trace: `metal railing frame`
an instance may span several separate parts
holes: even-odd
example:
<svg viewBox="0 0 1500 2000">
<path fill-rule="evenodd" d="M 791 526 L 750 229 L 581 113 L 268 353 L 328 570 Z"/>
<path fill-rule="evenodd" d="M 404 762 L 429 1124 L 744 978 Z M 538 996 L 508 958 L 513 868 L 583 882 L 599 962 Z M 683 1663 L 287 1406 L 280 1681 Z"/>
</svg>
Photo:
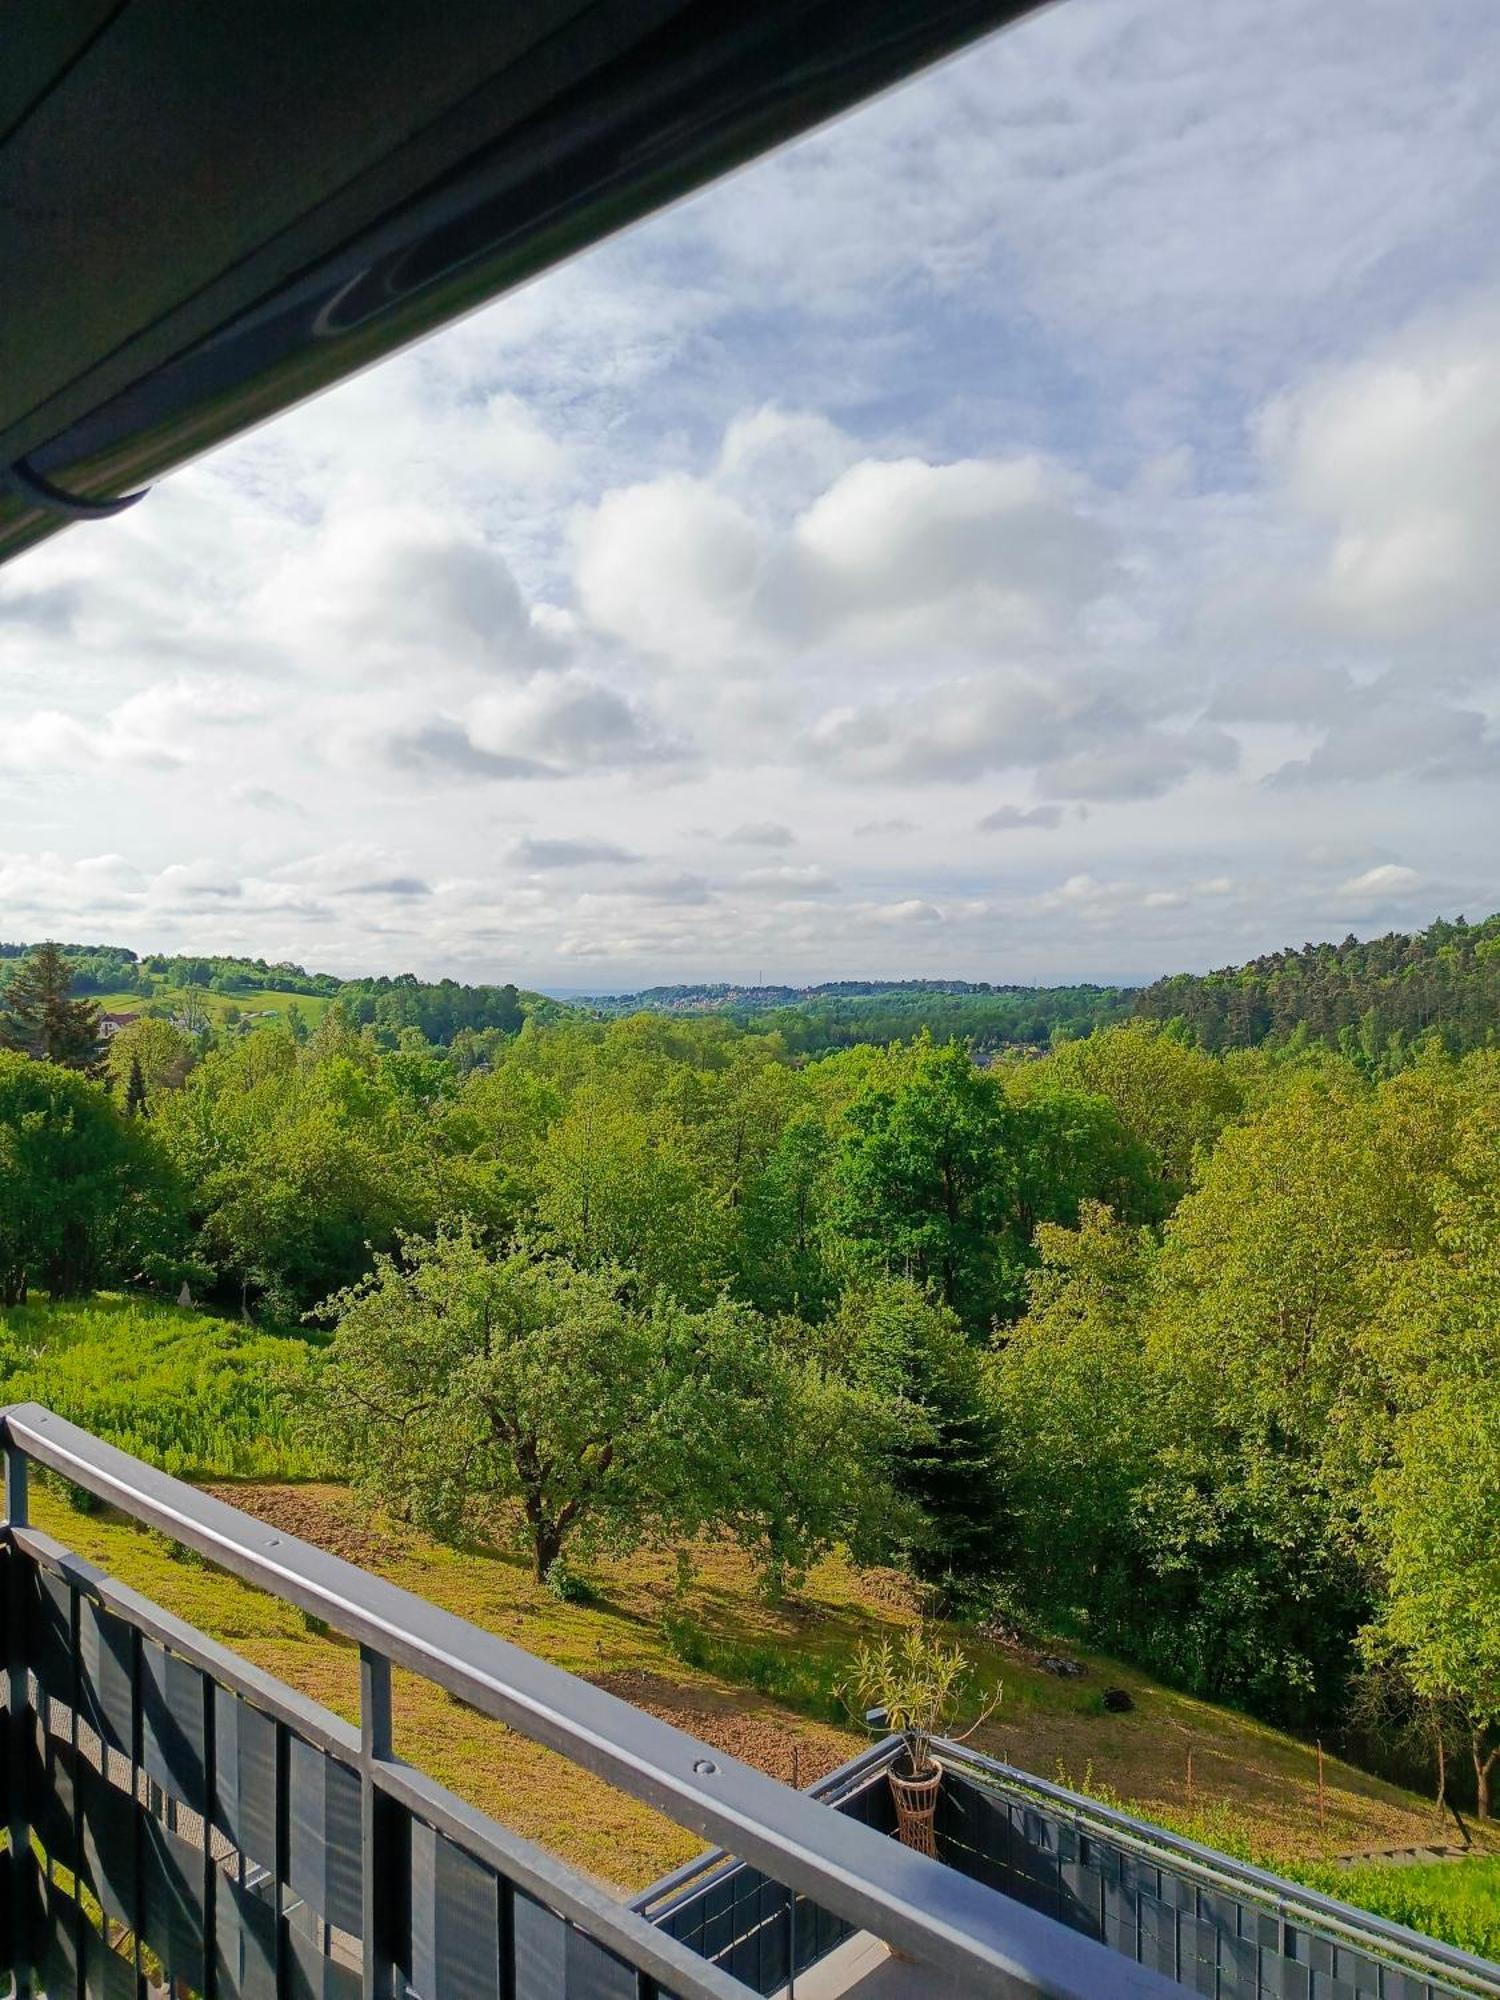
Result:
<svg viewBox="0 0 1500 2000">
<path fill-rule="evenodd" d="M 1500 1967 L 1463 1950 L 1222 1853 L 1200 1843 L 987 1756 L 968 1746 L 935 1740 L 933 1750 L 944 1767 L 1014 1798 L 1032 1799 L 1086 1833 L 1110 1841 L 1148 1859 L 1167 1862 L 1208 1885 L 1258 1903 L 1270 1913 L 1301 1928 L 1317 1930 L 1358 1950 L 1378 1949 L 1383 1956 L 1400 1961 L 1400 1969 L 1460 1983 L 1464 1991 L 1500 2000 Z"/>
<path fill-rule="evenodd" d="M 1087 1836 L 1257 1906 L 1287 1924 L 1360 1952 L 1377 1954 L 1394 1970 L 1438 1982 L 1481 2000 L 1500 2000 L 1500 1966 L 1439 1940 L 1286 1879 L 979 1752 L 971 1746 L 935 1738 L 932 1749 L 944 1769 L 1016 1802 L 1034 1805 Z M 744 1864 L 723 1849 L 711 1849 L 684 1864 L 637 1897 L 632 1907 L 659 1923 L 680 1912 Z M 878 1777 L 903 1751 L 900 1737 L 880 1740 L 808 1790 L 808 1796 L 834 1808 Z"/>
<path fill-rule="evenodd" d="M 104 1443 L 37 1404 L 0 1410 L 0 1444 L 6 1460 L 7 1538 L 17 1548 L 360 1770 L 367 1828 L 373 1828 L 381 1795 L 400 1802 L 684 2000 L 743 2000 L 745 1989 L 561 1863 L 458 1800 L 395 1756 L 389 1744 L 388 1680 L 392 1664 L 411 1670 L 754 1865 L 792 1891 L 964 1985 L 960 1990 L 1001 2000 L 1091 2000 L 1106 1991 L 1122 2000 L 1164 2000 L 1181 1989 L 1150 1970 L 860 1825 L 646 1713 L 358 1567 L 280 1532 Z M 318 1618 L 362 1648 L 363 1721 L 357 1732 L 94 1569 L 26 1525 L 27 1463 L 41 1465 L 246 1582 Z M 25 1728 L 26 1675 L 11 1661 L 11 1727 Z M 377 1841 L 364 1842 L 365 1906 L 378 1892 Z M 365 1951 L 365 1993 L 368 2000 L 381 1973 Z M 16 1853 L 23 1852 L 28 1829 L 12 1822 Z"/>
</svg>

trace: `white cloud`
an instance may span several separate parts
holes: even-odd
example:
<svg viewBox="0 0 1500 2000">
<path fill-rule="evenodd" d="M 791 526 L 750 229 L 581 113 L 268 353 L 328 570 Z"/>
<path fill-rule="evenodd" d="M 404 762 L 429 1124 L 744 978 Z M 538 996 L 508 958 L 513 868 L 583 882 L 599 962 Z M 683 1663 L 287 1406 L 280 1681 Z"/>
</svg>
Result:
<svg viewBox="0 0 1500 2000">
<path fill-rule="evenodd" d="M 738 878 L 738 887 L 755 895 L 772 895 L 789 899 L 826 896 L 834 893 L 837 885 L 824 869 L 816 865 L 800 866 L 785 864 L 744 871 Z"/>
<path fill-rule="evenodd" d="M 0 727 L 0 763 L 14 770 L 90 770 L 111 765 L 166 769 L 192 762 L 203 732 L 243 724 L 256 718 L 262 705 L 251 691 L 220 681 L 193 682 L 184 678 L 148 688 L 120 703 L 95 722 L 56 709 L 42 708 Z"/>
<path fill-rule="evenodd" d="M 564 649 L 555 627 L 526 604 L 505 556 L 461 519 L 412 505 L 337 509 L 272 570 L 258 592 L 251 616 L 291 655 L 317 649 L 327 670 L 366 678 L 375 673 L 392 676 L 467 668 L 485 675 L 518 676 L 561 661 Z"/>
<path fill-rule="evenodd" d="M 910 973 L 1113 978 L 1233 959 L 1355 922 L 1390 923 L 1492 902 L 1500 669 L 1495 653 L 1496 153 L 1476 139 L 1500 119 L 1500 14 L 1480 0 L 1421 10 L 1398 0 L 1269 0 L 1252 15 L 1221 0 L 1072 0 L 174 477 L 121 520 L 57 538 L 0 576 L 0 882 L 14 931 L 242 948 L 333 966 L 571 981 L 572 960 L 615 987 L 659 977 Z M 529 867 L 553 843 L 598 844 L 651 859 Z M 1395 854 L 1416 880 L 1380 879 L 1369 858 Z"/>
<path fill-rule="evenodd" d="M 1428 318 L 1356 359 L 1325 371 L 1270 403 L 1258 422 L 1261 451 L 1292 502 L 1328 530 L 1328 541 L 1312 586 L 1312 603 L 1332 624 L 1357 635 L 1399 640 L 1450 632 L 1462 618 L 1494 613 L 1500 598 L 1500 306 L 1489 305 L 1454 318 Z"/>
<path fill-rule="evenodd" d="M 514 690 L 477 697 L 457 710 L 434 711 L 410 707 L 389 721 L 372 725 L 357 717 L 345 736 L 345 754 L 358 766 L 371 752 L 392 771 L 429 779 L 502 780 L 555 779 L 582 773 L 634 770 L 669 765 L 689 755 L 686 744 L 666 731 L 644 705 L 576 671 L 538 677 Z"/>
<path fill-rule="evenodd" d="M 1340 884 L 1336 893 L 1342 899 L 1365 902 L 1403 894 L 1415 888 L 1421 879 L 1417 870 L 1401 864 L 1387 863 L 1376 865 Z"/>
<path fill-rule="evenodd" d="M 933 463 L 921 459 L 863 460 L 844 471 L 799 514 L 766 524 L 711 480 L 676 473 L 609 492 L 576 523 L 577 583 L 584 611 L 599 629 L 651 655 L 699 672 L 823 647 L 872 656 L 1054 644 L 1110 581 L 1110 535 L 1086 510 L 1080 482 L 1037 454 L 1017 458 Z M 734 427 L 724 449 L 733 456 Z"/>
<path fill-rule="evenodd" d="M 725 844 L 756 846 L 780 849 L 796 845 L 796 836 L 790 828 L 778 821 L 744 821 L 719 837 Z"/>
</svg>

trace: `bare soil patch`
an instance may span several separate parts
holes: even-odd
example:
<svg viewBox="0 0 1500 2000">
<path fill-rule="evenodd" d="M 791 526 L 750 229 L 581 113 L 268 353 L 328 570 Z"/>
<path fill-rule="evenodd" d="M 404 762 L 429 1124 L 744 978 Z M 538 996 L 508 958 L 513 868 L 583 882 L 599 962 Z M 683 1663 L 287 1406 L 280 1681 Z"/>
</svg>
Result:
<svg viewBox="0 0 1500 2000">
<path fill-rule="evenodd" d="M 208 1485 L 202 1490 L 290 1535 L 362 1567 L 379 1568 L 399 1559 L 404 1549 L 393 1535 L 372 1522 L 345 1489 L 336 1486 L 283 1484 L 249 1481 Z"/>
<path fill-rule="evenodd" d="M 711 1746 L 782 1781 L 805 1787 L 845 1762 L 850 1754 L 849 1739 L 813 1721 L 788 1717 L 785 1711 L 762 1709 L 734 1697 L 642 1669 L 622 1669 L 592 1677 L 595 1684 L 704 1741 Z"/>
</svg>

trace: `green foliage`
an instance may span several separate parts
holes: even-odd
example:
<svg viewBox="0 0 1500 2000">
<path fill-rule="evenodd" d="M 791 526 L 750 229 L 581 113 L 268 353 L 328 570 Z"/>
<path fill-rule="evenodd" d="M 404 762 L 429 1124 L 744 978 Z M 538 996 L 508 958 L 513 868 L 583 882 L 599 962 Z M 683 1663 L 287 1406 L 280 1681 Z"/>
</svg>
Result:
<svg viewBox="0 0 1500 2000">
<path fill-rule="evenodd" d="M 974 1695 L 972 1670 L 962 1648 L 945 1642 L 934 1631 L 919 1623 L 894 1636 L 859 1646 L 840 1689 L 852 1714 L 860 1715 L 874 1708 L 884 1711 L 886 1727 L 904 1738 L 911 1776 L 923 1775 L 933 1768 L 932 1739 L 957 1734 L 961 1709 L 969 1702 L 981 1718 L 993 1712 L 1002 1694 L 998 1687 L 984 1698 Z"/>
<path fill-rule="evenodd" d="M 550 1593 L 560 1603 L 571 1604 L 592 1602 L 593 1593 L 586 1580 L 559 1555 L 548 1565 L 542 1580 Z"/>
<path fill-rule="evenodd" d="M 712 1297 L 728 1272 L 727 1206 L 698 1167 L 692 1131 L 670 1105 L 639 1107 L 603 1084 L 583 1084 L 550 1129 L 537 1169 L 536 1216 L 552 1242 L 584 1268 L 629 1267 L 648 1291 L 662 1285 L 682 1300 L 700 1304 Z"/>
<path fill-rule="evenodd" d="M 133 1074 L 138 1071 L 147 1112 L 160 1094 L 180 1087 L 197 1059 L 197 1051 L 191 1038 L 170 1021 L 142 1016 L 118 1030 L 107 1045 L 104 1068 L 119 1101 L 128 1104 Z"/>
<path fill-rule="evenodd" d="M 1103 1098 L 1114 1108 L 1127 1134 L 1145 1151 L 1170 1202 L 1188 1186 L 1197 1152 L 1212 1147 L 1222 1129 L 1241 1109 L 1240 1093 L 1226 1068 L 1182 1040 L 1143 1020 L 1061 1045 L 1039 1069 L 1047 1087 L 1061 1086 Z"/>
<path fill-rule="evenodd" d="M 1038 1231 L 1046 1268 L 1033 1285 L 1032 1308 L 994 1362 L 1016 1512 L 1019 1594 L 1196 1690 L 1239 1700 L 1268 1715 L 1327 1726 L 1344 1711 L 1363 1625 L 1406 1660 L 1420 1696 L 1454 1698 L 1461 1669 L 1481 1719 L 1495 1526 L 1483 1468 L 1494 1462 L 1487 1401 L 1497 1352 L 1489 1328 L 1497 1201 L 1497 1062 L 1481 1055 L 1459 1065 L 1429 1060 L 1374 1088 L 1345 1063 L 1289 1068 L 1252 1115 L 1226 1127 L 1158 1241 L 1090 1211 L 1078 1232 Z"/>
<path fill-rule="evenodd" d="M 622 1549 L 650 1539 L 683 1543 L 710 1527 L 730 1533 L 770 1569 L 797 1568 L 876 1512 L 865 1416 L 857 1399 L 776 1345 L 764 1321 L 724 1301 L 694 1314 L 660 1291 L 641 1303 L 632 1276 L 617 1269 L 582 1270 L 559 1259 L 525 1252 L 491 1255 L 467 1232 L 402 1242 L 402 1263 L 380 1256 L 373 1276 L 329 1302 L 337 1327 L 313 1417 L 343 1439 L 353 1478 L 410 1518 L 448 1538 L 495 1524 L 494 1502 L 514 1503 L 517 1534 L 529 1548 L 539 1581 L 566 1547 Z"/>
<path fill-rule="evenodd" d="M 913 980 L 882 982 L 841 981 L 800 988 L 777 986 L 746 989 L 721 985 L 657 987 L 633 994 L 593 1000 L 590 1005 L 602 1013 L 669 1012 L 676 1017 L 719 1016 L 755 1033 L 775 1036 L 794 1054 L 815 1056 L 861 1044 L 890 1044 L 928 1033 L 937 1042 L 958 1041 L 984 1057 L 1006 1049 L 1046 1047 L 1051 1040 L 1081 1035 L 1126 1015 L 1131 996 L 1125 989 L 1082 984 L 1053 988 L 995 985 L 982 982 Z"/>
<path fill-rule="evenodd" d="M 69 999 L 74 969 L 55 942 L 38 944 L 28 957 L 12 968 L 0 994 L 0 1048 L 73 1069 L 86 1070 L 96 1064 L 100 1051 L 98 1008 L 88 1001 Z"/>
<path fill-rule="evenodd" d="M 1294 1043 L 1297 1037 L 1337 1048 L 1371 1075 L 1395 1074 L 1427 1038 L 1436 1037 L 1449 1054 L 1494 1047 L 1500 1028 L 1500 915 L 1476 924 L 1438 921 L 1419 934 L 1393 934 L 1363 943 L 1350 935 L 1340 944 L 1305 945 L 1201 976 L 1180 974 L 1158 981 L 1135 996 L 1135 1012 L 1153 1020 L 1178 1022 L 1208 1051 Z"/>
<path fill-rule="evenodd" d="M 786 1705 L 824 1721 L 847 1724 L 849 1711 L 841 1689 L 845 1669 L 835 1660 L 805 1651 L 752 1643 L 708 1631 L 703 1625 L 686 1615 L 670 1613 L 662 1619 L 662 1635 L 669 1650 L 682 1664 L 713 1674 L 734 1685 L 749 1687 Z"/>
<path fill-rule="evenodd" d="M 1476 1087 L 1464 1093 L 1446 1173 L 1438 1182 L 1431 1238 L 1395 1277 L 1369 1342 L 1399 1403 L 1389 1453 L 1376 1472 L 1366 1503 L 1367 1526 L 1384 1551 L 1385 1593 L 1366 1640 L 1369 1652 L 1396 1660 L 1419 1698 L 1457 1713 L 1466 1734 L 1482 1811 L 1487 1808 L 1500 1745 L 1500 1403 L 1500 1063 L 1492 1058 L 1465 1066 Z"/>
<path fill-rule="evenodd" d="M 981 1066 L 959 1042 L 925 1035 L 805 1057 L 796 1022 L 762 1010 L 749 1033 L 731 1009 L 593 1017 L 537 1004 L 499 1015 L 400 979 L 347 993 L 300 972 L 312 1027 L 226 1027 L 232 964 L 130 960 L 143 1007 L 181 991 L 203 1011 L 201 1033 L 147 1014 L 114 1038 L 101 1083 L 56 1065 L 0 1054 L 0 1298 L 43 1285 L 58 1302 L 103 1283 L 189 1284 L 276 1323 L 334 1293 L 339 1332 L 306 1448 L 266 1426 L 276 1451 L 317 1455 L 327 1437 L 374 1493 L 450 1535 L 518 1523 L 538 1569 L 569 1590 L 574 1555 L 722 1530 L 751 1550 L 773 1590 L 836 1539 L 862 1559 L 902 1562 L 958 1609 L 1002 1599 L 1200 1691 L 1328 1732 L 1378 1673 L 1412 1742 L 1443 1741 L 1482 1796 L 1500 1747 L 1499 1531 L 1491 1469 L 1500 1452 L 1500 1051 L 1455 1058 L 1408 1035 L 1394 1060 L 1380 1021 L 1338 1022 L 1327 1046 L 1300 1024 L 1275 1047 L 1208 1053 L 1179 1021 L 1102 1025 L 1038 1058 Z M 156 1451 L 227 1466 L 243 1446 L 178 1438 L 183 1368 L 161 1376 L 159 1425 L 138 1405 L 99 1417 Z M 1489 925 L 1440 940 L 1436 959 L 1467 992 L 1500 961 L 1500 931 Z M 900 1005 L 989 1003 L 994 994 L 910 988 Z M 92 1419 L 68 1371 L 44 1393 Z M 74 966 L 76 979 L 123 980 L 119 958 Z M 261 996 L 294 972 L 260 967 Z M 1401 976 L 1426 979 L 1426 943 Z M 857 1011 L 877 994 L 823 995 Z"/>
<path fill-rule="evenodd" d="M 895 1077 L 866 1089 L 848 1109 L 838 1170 L 835 1218 L 865 1268 L 908 1276 L 934 1294 L 970 1328 L 983 1332 L 1004 1313 L 1013 1284 L 1008 1227 L 1014 1211 L 1017 1177 L 1011 1108 L 997 1079 L 979 1070 L 959 1047 L 918 1041 Z"/>
<path fill-rule="evenodd" d="M 888 1535 L 891 1556 L 904 1560 L 922 1579 L 941 1585 L 950 1604 L 970 1602 L 995 1572 L 1006 1552 L 1007 1510 L 1001 1439 L 982 1356 L 965 1337 L 954 1316 L 907 1279 L 881 1279 L 849 1288 L 823 1336 L 832 1367 L 891 1411 L 891 1438 L 887 1461 L 893 1492 L 906 1510 L 891 1517 Z"/>
<path fill-rule="evenodd" d="M 441 1216 L 487 1215 L 486 1179 L 444 1149 L 432 1130 L 431 1108 L 412 1092 L 400 1058 L 387 1059 L 334 1009 L 305 1048 L 284 1031 L 266 1031 L 211 1051 L 177 1091 L 164 1094 L 153 1107 L 154 1128 L 192 1192 L 203 1253 L 243 1297 L 262 1297 L 274 1313 L 289 1316 L 369 1270 L 372 1251 L 391 1246 L 402 1229 L 432 1229 Z"/>
<path fill-rule="evenodd" d="M 0 1402 L 36 1401 L 114 1444 L 175 1474 L 197 1477 L 248 1476 L 316 1476 L 329 1470 L 327 1451 L 319 1439 L 293 1439 L 284 1416 L 287 1398 L 296 1396 L 309 1361 L 304 1342 L 268 1334 L 193 1311 L 107 1293 L 78 1304 L 40 1301 L 0 1312 Z"/>
<path fill-rule="evenodd" d="M 122 1116 L 105 1088 L 67 1068 L 0 1050 L 0 1306 L 24 1303 L 31 1286 L 42 1286 L 57 1296 L 73 1297 L 132 1273 L 148 1252 L 166 1247 L 176 1233 L 175 1187 L 159 1150 L 139 1123 Z"/>
<path fill-rule="evenodd" d="M 1473 1858 L 1450 1863 L 1385 1866 L 1374 1864 L 1343 1867 L 1296 1864 L 1282 1870 L 1323 1893 L 1488 1960 L 1500 1959 L 1500 1858 Z"/>
</svg>

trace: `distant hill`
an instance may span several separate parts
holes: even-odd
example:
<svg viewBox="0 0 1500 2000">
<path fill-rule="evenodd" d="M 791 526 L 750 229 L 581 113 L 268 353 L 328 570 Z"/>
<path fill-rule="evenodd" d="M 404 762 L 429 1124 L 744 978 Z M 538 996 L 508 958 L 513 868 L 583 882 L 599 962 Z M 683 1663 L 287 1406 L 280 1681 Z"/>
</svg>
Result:
<svg viewBox="0 0 1500 2000">
<path fill-rule="evenodd" d="M 832 981 L 809 986 L 704 984 L 654 987 L 627 994 L 594 997 L 588 1005 L 608 1017 L 643 1011 L 696 1015 L 721 1014 L 754 1031 L 778 1033 L 795 1052 L 810 1053 L 866 1041 L 884 1043 L 928 1030 L 939 1040 L 964 1040 L 982 1057 L 1002 1048 L 1045 1048 L 1055 1035 L 1080 1036 L 1130 1013 L 1131 989 L 1088 984 L 1042 987 L 953 980 L 922 979 L 901 981 Z"/>
<path fill-rule="evenodd" d="M 1177 974 L 1156 981 L 1135 994 L 1134 1012 L 1147 1018 L 1181 1023 L 1203 1047 L 1214 1050 L 1288 1041 L 1296 1035 L 1337 1046 L 1382 1067 L 1398 1066 L 1414 1040 L 1435 1033 L 1452 1052 L 1500 1045 L 1500 914 L 1476 923 L 1437 921 L 1422 931 L 1361 941 L 1350 934 L 1341 944 L 1304 944 L 1202 975 Z"/>
<path fill-rule="evenodd" d="M 424 983 L 411 973 L 347 980 L 289 963 L 218 955 L 140 955 L 116 944 L 63 945 L 75 969 L 74 990 L 113 1011 L 188 1011 L 212 1021 L 258 1014 L 297 1019 L 312 1028 L 336 1000 L 359 1022 L 392 1032 L 411 1026 L 444 1046 L 464 1031 L 513 1033 L 528 1019 L 586 1015 L 605 1020 L 639 1012 L 726 1017 L 754 1032 L 779 1034 L 794 1053 L 813 1054 L 863 1041 L 885 1043 L 927 1030 L 940 1040 L 963 1040 L 982 1058 L 1004 1050 L 1038 1049 L 1133 1016 L 1175 1024 L 1211 1051 L 1304 1039 L 1336 1046 L 1379 1069 L 1398 1068 L 1419 1038 L 1436 1034 L 1452 1052 L 1500 1045 L 1500 918 L 1500 913 L 1477 923 L 1438 921 L 1419 932 L 1290 948 L 1203 974 L 1171 974 L 1141 988 L 1085 983 L 1039 986 L 942 979 L 828 981 L 809 985 L 690 982 L 563 1000 L 505 984 Z M 13 964 L 33 947 L 0 942 L 0 990 Z"/>
<path fill-rule="evenodd" d="M 394 1031 L 413 1026 L 435 1043 L 449 1044 L 462 1030 L 516 1032 L 530 1013 L 557 1013 L 559 1004 L 511 985 L 465 985 L 452 980 L 424 983 L 411 974 L 350 980 L 308 971 L 294 963 L 216 955 L 139 955 L 125 947 L 99 944 L 63 944 L 62 950 L 74 967 L 73 993 L 96 998 L 108 1011 L 188 1011 L 219 1022 L 233 1006 L 244 1015 L 300 1013 L 306 1026 L 314 1026 L 332 1001 L 339 1001 L 358 1022 Z M 11 967 L 33 948 L 27 943 L 0 943 L 0 991 Z"/>
</svg>

